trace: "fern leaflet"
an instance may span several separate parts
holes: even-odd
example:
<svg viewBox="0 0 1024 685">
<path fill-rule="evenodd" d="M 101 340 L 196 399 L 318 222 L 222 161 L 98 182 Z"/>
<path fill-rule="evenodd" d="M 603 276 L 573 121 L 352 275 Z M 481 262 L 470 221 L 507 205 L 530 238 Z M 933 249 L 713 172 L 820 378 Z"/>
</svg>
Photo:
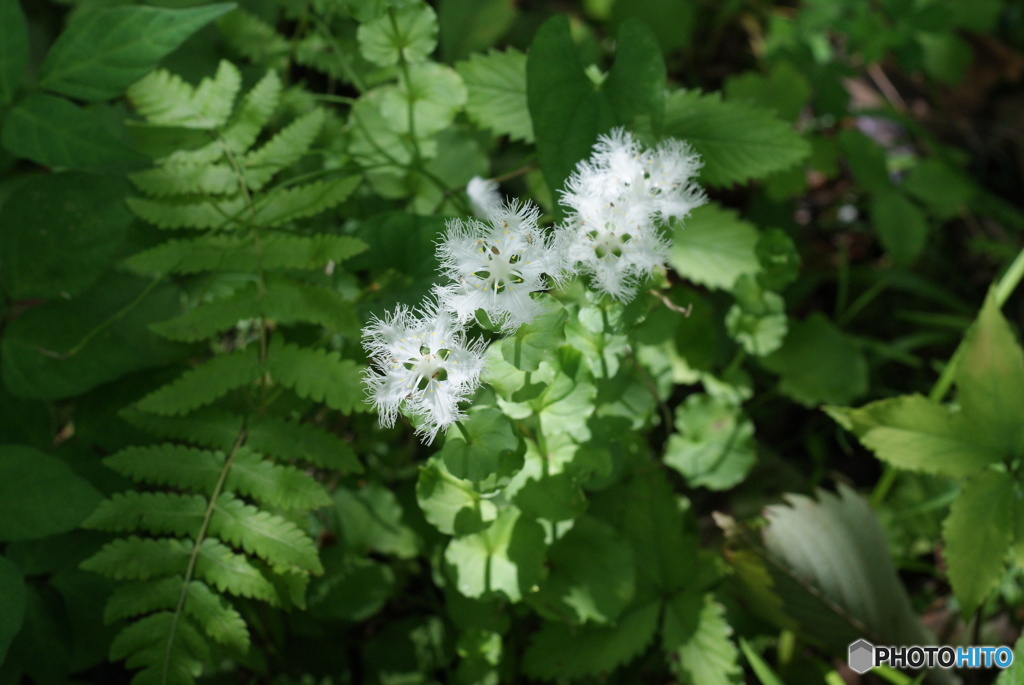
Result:
<svg viewBox="0 0 1024 685">
<path fill-rule="evenodd" d="M 210 359 L 207 363 L 186 372 L 172 383 L 151 393 L 138 402 L 138 409 L 159 414 L 181 415 L 210 403 L 231 391 L 255 381 L 260 375 L 259 353 L 255 345 Z"/>
<path fill-rule="evenodd" d="M 353 176 L 325 181 L 318 181 L 294 187 L 273 189 L 258 205 L 253 219 L 256 223 L 270 227 L 276 227 L 294 220 L 318 214 L 345 201 L 359 183 L 360 178 Z"/>
<path fill-rule="evenodd" d="M 278 573 L 297 570 L 320 575 L 323 571 L 315 545 L 310 537 L 293 523 L 281 517 L 258 509 L 226 493 L 218 498 L 210 526 L 210 533 L 264 560 Z"/>
<path fill-rule="evenodd" d="M 323 110 L 315 109 L 292 122 L 261 147 L 248 153 L 242 160 L 245 181 L 251 190 L 259 190 L 277 173 L 301 159 L 309 150 L 323 126 L 325 118 Z"/>
<path fill-rule="evenodd" d="M 271 342 L 271 350 L 267 363 L 267 369 L 274 381 L 295 391 L 299 396 L 321 402 L 334 409 L 348 413 L 352 411 L 362 396 L 361 366 L 352 360 L 343 360 L 338 352 L 310 349 L 283 343 L 278 337 Z"/>
<path fill-rule="evenodd" d="M 207 129 L 219 128 L 226 122 L 231 114 L 235 98 L 241 86 L 241 76 L 237 68 L 228 61 L 221 61 L 214 79 L 205 79 L 195 88 L 176 75 L 160 70 L 151 73 L 130 87 L 126 94 L 138 112 L 154 125 Z"/>
</svg>

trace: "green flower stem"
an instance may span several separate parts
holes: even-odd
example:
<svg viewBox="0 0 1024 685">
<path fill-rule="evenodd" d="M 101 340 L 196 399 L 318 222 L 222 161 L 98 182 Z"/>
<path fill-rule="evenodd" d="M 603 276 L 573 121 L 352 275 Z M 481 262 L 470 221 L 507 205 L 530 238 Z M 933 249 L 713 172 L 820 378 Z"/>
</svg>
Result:
<svg viewBox="0 0 1024 685">
<path fill-rule="evenodd" d="M 456 421 L 455 425 L 459 430 L 462 435 L 464 440 L 467 444 L 471 442 L 471 438 L 468 432 L 461 421 Z"/>
<path fill-rule="evenodd" d="M 1024 249 L 1022 249 L 1006 271 L 992 286 L 998 306 L 1002 307 L 1009 298 L 1024 277 Z M 965 352 L 962 340 L 943 369 L 937 381 L 929 394 L 929 399 L 936 402 L 941 402 L 951 387 L 961 358 Z M 885 467 L 878 483 L 872 493 L 871 502 L 876 507 L 884 501 L 894 485 L 899 473 L 898 469 L 886 463 Z"/>
</svg>

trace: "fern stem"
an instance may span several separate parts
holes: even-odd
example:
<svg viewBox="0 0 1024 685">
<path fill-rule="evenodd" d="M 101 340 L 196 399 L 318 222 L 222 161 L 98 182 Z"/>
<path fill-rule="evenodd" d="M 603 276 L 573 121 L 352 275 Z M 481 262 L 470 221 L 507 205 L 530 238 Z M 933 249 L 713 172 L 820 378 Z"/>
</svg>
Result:
<svg viewBox="0 0 1024 685">
<path fill-rule="evenodd" d="M 188 589 L 194 573 L 202 543 L 205 539 L 212 516 L 216 508 L 216 504 L 236 455 L 247 435 L 247 430 L 243 425 L 226 458 L 208 502 L 200 528 L 196 535 L 194 547 L 190 555 L 178 601 L 174 613 L 168 637 L 161 673 L 161 685 L 167 685 L 172 651 L 176 633 L 188 594 Z"/>
</svg>

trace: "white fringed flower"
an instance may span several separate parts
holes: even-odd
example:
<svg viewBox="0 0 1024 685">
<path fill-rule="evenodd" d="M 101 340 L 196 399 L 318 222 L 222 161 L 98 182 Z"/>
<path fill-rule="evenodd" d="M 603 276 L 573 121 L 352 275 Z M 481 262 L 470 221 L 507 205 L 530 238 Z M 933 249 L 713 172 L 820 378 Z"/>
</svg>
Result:
<svg viewBox="0 0 1024 685">
<path fill-rule="evenodd" d="M 489 219 L 499 211 L 502 205 L 502 197 L 498 190 L 498 184 L 492 180 L 486 180 L 475 175 L 467 184 L 466 191 L 474 213 L 479 219 Z"/>
<path fill-rule="evenodd" d="M 547 275 L 556 280 L 561 277 L 562 259 L 537 224 L 540 211 L 535 205 L 514 203 L 495 208 L 486 224 L 480 221 L 455 219 L 448 221 L 446 236 L 438 243 L 438 257 L 443 274 L 453 281 L 450 285 L 437 288 L 436 294 L 443 307 L 452 311 L 460 322 L 469 321 L 480 308 L 508 334 L 532 320 L 542 308 L 532 299 L 530 293 L 548 288 Z"/>
<path fill-rule="evenodd" d="M 638 284 L 666 261 L 671 244 L 659 232 L 658 225 L 673 217 L 683 219 L 695 208 L 706 202 L 706 197 L 693 178 L 701 166 L 699 158 L 685 143 L 675 140 L 664 141 L 652 150 L 646 150 L 624 129 L 619 128 L 600 138 L 590 159 L 581 161 L 567 182 L 561 203 L 570 209 L 565 226 L 558 231 L 557 247 L 580 272 L 589 275 L 597 289 L 623 302 L 631 299 Z"/>
<path fill-rule="evenodd" d="M 382 319 L 373 318 L 363 331 L 363 344 L 372 359 L 372 366 L 366 370 L 365 379 L 368 385 L 368 396 L 378 411 L 382 425 L 393 426 L 400 408 L 410 415 L 422 417 L 423 422 L 416 431 L 430 445 L 438 432 L 466 416 L 458 405 L 477 389 L 484 363 L 484 340 L 467 341 L 464 331 L 455 322 L 451 313 L 443 310 L 435 302 L 429 302 L 417 313 L 399 304 L 394 313 Z"/>
</svg>

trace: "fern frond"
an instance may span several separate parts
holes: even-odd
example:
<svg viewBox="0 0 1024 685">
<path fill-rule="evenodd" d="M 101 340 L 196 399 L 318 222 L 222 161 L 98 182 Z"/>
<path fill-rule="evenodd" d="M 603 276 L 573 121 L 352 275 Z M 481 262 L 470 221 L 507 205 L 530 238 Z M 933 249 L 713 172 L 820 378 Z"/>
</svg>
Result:
<svg viewBox="0 0 1024 685">
<path fill-rule="evenodd" d="M 259 190 L 276 174 L 295 163 L 307 153 L 323 127 L 325 116 L 323 110 L 315 109 L 300 117 L 273 136 L 267 143 L 245 155 L 242 161 L 244 179 L 251 190 Z"/>
<path fill-rule="evenodd" d="M 275 227 L 297 219 L 316 215 L 345 201 L 359 183 L 359 177 L 352 176 L 324 181 L 317 181 L 297 186 L 273 189 L 258 202 L 255 210 L 254 223 L 268 227 Z"/>
<path fill-rule="evenodd" d="M 110 541 L 94 555 L 81 563 L 81 568 L 99 573 L 115 580 L 144 580 L 183 573 L 192 547 L 191 542 L 168 538 L 153 539 L 131 536 Z"/>
<path fill-rule="evenodd" d="M 282 325 L 297 323 L 311 323 L 321 325 L 354 336 L 359 330 L 352 304 L 335 291 L 325 287 L 312 285 L 288 278 L 267 278 L 262 294 L 255 284 L 242 289 L 225 299 L 201 304 L 194 309 L 167 321 L 151 325 L 151 330 L 171 340 L 190 342 L 203 340 L 219 332 L 235 327 L 239 321 L 261 317 Z"/>
<path fill-rule="evenodd" d="M 317 349 L 312 349 L 284 343 L 278 336 L 272 340 L 266 366 L 267 370 L 275 382 L 291 389 L 301 397 L 324 403 L 330 407 L 349 414 L 362 398 L 362 366 L 351 360 L 341 358 L 340 353 Z"/>
<path fill-rule="evenodd" d="M 224 462 L 224 453 L 201 450 L 173 444 L 163 444 L 151 446 L 126 448 L 104 459 L 104 464 L 116 472 L 140 482 L 189 490 L 208 495 L 212 492 Z"/>
<path fill-rule="evenodd" d="M 266 561 L 276 573 L 298 570 L 321 575 L 323 571 L 314 541 L 292 522 L 243 502 L 226 492 L 218 498 L 214 514 L 210 522 L 209 533 Z"/>
<path fill-rule="evenodd" d="M 203 79 L 195 89 L 179 77 L 162 70 L 152 72 L 129 88 L 127 94 L 138 112 L 152 124 L 186 128 L 213 129 L 222 126 L 231 114 L 235 98 L 241 86 L 241 76 L 237 68 L 230 62 L 222 60 L 213 79 Z"/>
<path fill-rule="evenodd" d="M 127 665 L 131 668 L 159 665 L 163 662 L 169 634 L 176 628 L 174 647 L 182 648 L 186 655 L 195 657 L 198 666 L 209 660 L 210 652 L 206 642 L 189 620 L 176 618 L 175 613 L 170 611 L 161 611 L 145 617 L 129 625 L 114 638 L 110 650 L 110 659 L 117 660 L 128 658 Z"/>
<path fill-rule="evenodd" d="M 262 262 L 252 241 L 239 236 L 211 235 L 185 240 L 173 240 L 137 254 L 126 260 L 124 264 L 129 270 L 142 274 L 191 274 L 212 271 L 254 272 L 259 264 L 266 270 L 290 269 L 305 270 L 319 269 L 331 262 L 340 262 L 364 251 L 368 245 L 354 237 L 329 235 L 299 236 L 282 233 L 268 233 L 262 240 Z"/>
<path fill-rule="evenodd" d="M 311 510 L 330 505 L 332 500 L 322 486 L 306 473 L 292 466 L 276 464 L 265 459 L 259 454 L 241 448 L 237 451 L 225 484 L 226 491 L 240 493 L 260 503 L 286 510 Z"/>
<path fill-rule="evenodd" d="M 181 228 L 202 229 L 235 229 L 244 225 L 248 210 L 245 199 L 239 194 L 216 199 L 212 198 L 197 199 L 171 198 L 154 199 L 148 198 L 127 198 L 126 202 L 129 207 L 139 218 L 162 229 L 177 229 Z"/>
<path fill-rule="evenodd" d="M 289 41 L 282 36 L 268 23 L 242 8 L 239 7 L 217 20 L 217 24 L 222 37 L 231 48 L 246 58 L 264 66 L 275 69 L 283 68 L 286 64 L 290 46 Z"/>
<path fill-rule="evenodd" d="M 144 397 L 137 405 L 140 410 L 158 414 L 181 415 L 212 402 L 233 390 L 253 382 L 259 378 L 261 372 L 258 351 L 254 344 L 243 349 L 213 358 L 207 362 L 184 373 L 179 378 Z"/>
<path fill-rule="evenodd" d="M 233 155 L 241 155 L 253 145 L 260 133 L 270 121 L 280 102 L 282 87 L 282 82 L 275 71 L 269 71 L 243 98 L 232 119 L 222 132 L 223 142 Z"/>
<path fill-rule="evenodd" d="M 294 459 L 303 461 L 323 469 L 361 473 L 363 469 L 349 443 L 319 427 L 310 424 L 268 417 L 250 420 L 247 427 L 247 447 L 253 451 L 283 459 Z M 243 426 L 243 417 L 218 410 L 204 410 L 181 417 L 159 416 L 130 409 L 122 412 L 122 417 L 134 426 L 164 439 L 176 439 L 224 451 L 230 448 Z M 163 450 L 190 448 L 168 445 L 145 448 L 133 447 L 106 458 L 103 462 L 120 473 L 136 480 L 161 485 L 171 485 L 170 476 L 162 476 L 165 480 L 158 480 L 160 471 L 144 471 L 133 463 L 137 460 L 146 460 L 160 466 L 170 463 L 182 463 L 188 457 L 179 452 L 169 452 L 167 457 Z M 181 484 L 177 486 L 207 492 L 211 489 Z M 155 450 L 150 458 L 146 450 Z M 209 471 L 214 473 L 214 467 L 210 464 Z M 206 456 L 201 459 L 209 465 Z"/>
<path fill-rule="evenodd" d="M 173 162 L 128 175 L 129 179 L 137 189 L 155 198 L 162 198 L 192 194 L 219 195 L 236 193 L 239 189 L 237 175 L 227 164 L 191 163 Z"/>
<path fill-rule="evenodd" d="M 221 541 L 208 537 L 201 543 L 195 570 L 196 575 L 221 592 L 225 592 L 237 596 L 259 599 L 275 606 L 280 605 L 279 597 L 273 585 L 248 558 L 234 552 Z"/>
<path fill-rule="evenodd" d="M 140 531 L 156 534 L 194 537 L 200 528 L 208 500 L 203 495 L 157 492 L 129 492 L 114 494 L 110 499 L 104 500 L 94 512 L 82 524 L 84 528 L 112 532 Z"/>
<path fill-rule="evenodd" d="M 241 615 L 202 581 L 194 580 L 189 583 L 184 610 L 210 638 L 221 644 L 232 647 L 244 653 L 249 648 L 249 634 Z M 183 580 L 179 575 L 155 580 L 129 583 L 118 588 L 112 595 L 107 604 L 104 619 L 106 623 L 176 607 L 182 592 Z"/>
<path fill-rule="evenodd" d="M 252 449 L 281 458 L 289 458 L 301 460 L 323 469 L 356 473 L 363 473 L 363 469 L 351 445 L 331 433 L 311 424 L 264 417 L 251 424 L 248 429 L 248 444 Z"/>
</svg>

